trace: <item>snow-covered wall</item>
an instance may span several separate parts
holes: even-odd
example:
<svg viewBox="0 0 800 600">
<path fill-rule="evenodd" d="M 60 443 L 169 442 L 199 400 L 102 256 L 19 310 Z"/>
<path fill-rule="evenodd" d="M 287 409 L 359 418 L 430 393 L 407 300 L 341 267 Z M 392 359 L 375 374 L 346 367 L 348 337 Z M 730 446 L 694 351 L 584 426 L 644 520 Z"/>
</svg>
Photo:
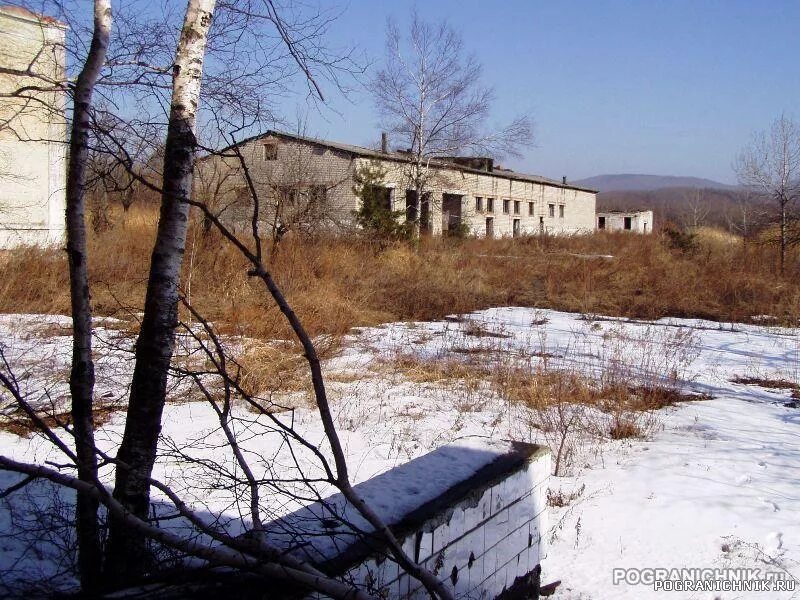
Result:
<svg viewBox="0 0 800 600">
<path fill-rule="evenodd" d="M 391 519 L 391 524 L 409 555 L 426 566 L 448 585 L 457 598 L 492 599 L 513 587 L 524 597 L 531 597 L 534 586 L 538 589 L 538 566 L 545 555 L 545 534 L 547 528 L 546 491 L 550 468 L 550 455 L 547 449 L 528 444 L 513 443 L 500 452 L 495 445 L 479 459 L 485 461 L 472 474 L 455 482 L 433 476 L 422 480 L 430 490 L 420 490 L 420 497 L 430 496 L 425 491 L 435 490 L 433 498 L 408 508 L 409 489 L 383 488 L 386 496 L 405 507 Z M 353 547 L 328 561 L 329 570 L 345 569 L 353 581 L 384 598 L 423 598 L 428 596 L 421 584 L 400 571 L 397 564 L 380 552 Z M 442 467 L 446 471 L 450 460 L 451 471 L 458 472 L 466 461 L 475 463 L 476 452 L 461 452 L 451 446 L 440 449 L 436 472 Z M 420 483 L 418 468 L 425 466 L 423 457 L 390 471 L 394 481 Z M 380 506 L 381 512 L 391 508 L 391 504 Z"/>
</svg>

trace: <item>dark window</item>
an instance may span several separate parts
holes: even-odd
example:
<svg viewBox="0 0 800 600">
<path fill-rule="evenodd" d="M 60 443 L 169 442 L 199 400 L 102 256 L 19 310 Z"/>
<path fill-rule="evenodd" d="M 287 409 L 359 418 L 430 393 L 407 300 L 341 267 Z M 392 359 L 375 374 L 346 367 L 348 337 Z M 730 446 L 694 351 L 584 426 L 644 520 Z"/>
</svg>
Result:
<svg viewBox="0 0 800 600">
<path fill-rule="evenodd" d="M 515 215 L 519 215 L 521 210 L 521 202 L 519 201 L 514 201 L 514 213 Z"/>
<path fill-rule="evenodd" d="M 503 212 L 504 214 L 508 214 L 510 209 L 510 200 L 504 199 L 503 202 Z"/>
<path fill-rule="evenodd" d="M 559 218 L 564 218 L 565 214 L 565 206 L 563 205 L 559 205 Z"/>
<path fill-rule="evenodd" d="M 375 185 L 370 186 L 365 186 L 365 192 L 370 195 L 370 196 L 376 204 L 385 210 L 390 211 L 392 210 L 392 189 L 383 186 Z"/>
<path fill-rule="evenodd" d="M 624 229 L 627 230 L 631 230 L 632 228 L 632 217 L 624 217 Z"/>
<path fill-rule="evenodd" d="M 534 202 L 528 202 L 528 214 L 529 216 L 533 216 L 534 214 Z"/>
<path fill-rule="evenodd" d="M 298 198 L 299 192 L 298 188 L 291 186 L 277 186 L 275 189 L 276 195 L 276 199 L 281 203 L 285 205 L 294 205 Z"/>
<path fill-rule="evenodd" d="M 475 200 L 475 209 L 478 213 L 483 211 L 483 198 L 481 197 L 476 197 Z"/>
<path fill-rule="evenodd" d="M 268 144 L 264 144 L 264 160 L 270 161 L 273 160 L 277 160 L 277 144 L 270 143 Z"/>
<path fill-rule="evenodd" d="M 325 202 L 327 194 L 327 188 L 323 185 L 315 185 L 310 187 L 309 194 L 309 198 L 310 202 L 318 204 L 322 204 Z"/>
<path fill-rule="evenodd" d="M 492 213 L 494 212 L 494 198 L 487 198 L 487 212 Z"/>
<path fill-rule="evenodd" d="M 549 217 L 553 218 L 554 216 L 555 218 L 555 204 L 548 204 Z"/>
<path fill-rule="evenodd" d="M 605 216 L 602 216 L 598 217 L 598 229 L 603 231 L 606 227 L 606 218 Z"/>
</svg>

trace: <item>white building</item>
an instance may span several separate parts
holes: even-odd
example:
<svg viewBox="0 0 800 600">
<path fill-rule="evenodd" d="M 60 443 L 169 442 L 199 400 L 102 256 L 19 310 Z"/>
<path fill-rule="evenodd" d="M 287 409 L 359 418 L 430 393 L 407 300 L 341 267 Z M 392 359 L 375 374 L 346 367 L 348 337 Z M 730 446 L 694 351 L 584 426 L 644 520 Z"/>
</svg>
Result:
<svg viewBox="0 0 800 600">
<path fill-rule="evenodd" d="M 430 174 L 421 206 L 420 222 L 423 231 L 435 235 L 458 233 L 491 237 L 506 237 L 541 233 L 564 234 L 591 233 L 595 226 L 596 191 L 562 182 L 497 167 L 491 158 L 451 157 L 429 161 Z M 241 142 L 238 146 L 260 195 L 262 207 L 273 205 L 276 196 L 290 197 L 295 205 L 299 198 L 314 198 L 316 202 L 322 200 L 328 208 L 323 212 L 325 220 L 341 228 L 351 226 L 360 201 L 354 191 L 355 174 L 365 165 L 376 165 L 386 173 L 381 183 L 387 208 L 407 216 L 416 210 L 415 193 L 409 180 L 409 154 L 385 149 L 374 149 L 271 131 Z M 237 158 L 209 156 L 199 162 L 196 184 L 218 197 L 204 197 L 205 202 L 227 207 L 239 204 L 237 209 L 226 210 L 226 216 L 237 214 L 247 220 L 250 196 Z"/>
<path fill-rule="evenodd" d="M 64 113 L 66 97 L 64 91 L 47 91 L 26 92 L 17 98 L 0 97 L 0 245 L 1 249 L 23 244 L 60 243 L 64 239 L 66 160 L 66 124 Z M 64 80 L 64 43 L 66 26 L 51 18 L 40 16 L 18 7 L 0 7 L 0 66 L 13 71 L 0 74 L 0 94 L 9 94 L 25 86 L 51 88 Z"/>
<path fill-rule="evenodd" d="M 596 229 L 602 231 L 630 231 L 643 234 L 649 233 L 653 231 L 653 211 L 649 210 L 630 212 L 618 211 L 598 211 L 596 215 Z"/>
</svg>

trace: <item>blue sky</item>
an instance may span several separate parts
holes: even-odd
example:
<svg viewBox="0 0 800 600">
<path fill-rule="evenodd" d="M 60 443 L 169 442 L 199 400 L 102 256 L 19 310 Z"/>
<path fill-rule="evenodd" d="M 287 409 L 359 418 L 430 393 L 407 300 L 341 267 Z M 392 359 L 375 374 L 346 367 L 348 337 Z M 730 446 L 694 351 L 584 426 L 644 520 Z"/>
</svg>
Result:
<svg viewBox="0 0 800 600">
<path fill-rule="evenodd" d="M 500 123 L 523 111 L 531 114 L 537 128 L 536 147 L 526 151 L 524 159 L 508 161 L 510 167 L 556 178 L 567 175 L 571 180 L 603 173 L 645 173 L 707 177 L 731 184 L 735 179 L 730 163 L 755 130 L 764 130 L 781 112 L 800 119 L 800 1 L 613 1 L 577 2 L 433 0 L 415 5 L 421 15 L 430 20 L 446 19 L 463 37 L 466 46 L 484 66 L 484 82 L 495 88 L 496 98 L 491 117 Z M 377 68 L 383 58 L 385 22 L 389 15 L 406 23 L 413 3 L 353 0 L 337 4 L 344 13 L 329 32 L 332 44 L 355 44 Z M 334 95 L 329 100 L 332 109 L 309 115 L 308 133 L 344 142 L 367 144 L 377 141 L 380 128 L 368 93 L 356 90 L 347 101 Z"/>
</svg>

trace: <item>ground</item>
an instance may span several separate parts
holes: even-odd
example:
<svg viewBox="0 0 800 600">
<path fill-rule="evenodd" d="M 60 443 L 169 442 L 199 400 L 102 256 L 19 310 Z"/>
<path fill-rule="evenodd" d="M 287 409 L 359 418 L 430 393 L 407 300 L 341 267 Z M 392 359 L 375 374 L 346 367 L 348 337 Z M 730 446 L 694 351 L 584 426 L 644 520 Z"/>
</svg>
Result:
<svg viewBox="0 0 800 600">
<path fill-rule="evenodd" d="M 622 598 L 794 598 L 800 593 L 725 592 L 657 593 L 648 585 L 613 584 L 614 569 L 673 568 L 753 568 L 780 573 L 796 582 L 800 575 L 800 413 L 790 394 L 800 378 L 800 340 L 795 329 L 671 319 L 648 323 L 543 310 L 502 307 L 434 323 L 397 323 L 353 332 L 325 362 L 335 418 L 341 432 L 353 478 L 359 482 L 452 441 L 475 436 L 547 443 L 559 457 L 558 476 L 552 477 L 552 525 L 543 581 L 562 580 L 554 597 L 560 600 Z M 699 394 L 691 399 L 653 411 L 622 413 L 573 404 L 565 397 L 555 406 L 539 409 L 513 401 L 497 372 L 515 373 L 519 370 L 581 373 L 600 381 L 623 378 L 633 385 L 663 384 Z M 198 509 L 227 514 L 232 528 L 240 521 L 239 506 L 194 466 L 185 469 L 181 462 L 186 453 L 207 457 L 218 453 L 216 421 L 207 404 L 193 401 L 177 379 L 164 418 L 164 444 L 156 475 L 182 491 Z M 64 318 L 24 315 L 0 316 L 0 335 L 6 356 L 30 391 L 49 385 L 50 394 L 37 400 L 59 403 L 69 346 Z M 130 367 L 130 337 L 110 320 L 99 332 L 98 391 L 113 412 L 97 434 L 103 446 L 112 451 L 122 430 L 124 414 L 113 407 L 124 394 Z M 318 420 L 299 389 L 272 399 L 293 406 L 291 421 L 312 440 L 321 438 Z M 1 432 L 0 453 L 36 461 L 53 456 L 40 439 Z M 265 465 L 281 464 L 279 441 L 266 427 L 261 435 L 249 435 L 246 446 Z M 48 573 L 48 553 L 39 551 L 14 566 Z M 19 545 L 2 537 L 2 569 L 9 569 Z M 630 437 L 610 434 L 620 419 L 635 423 Z M 270 507 L 277 515 L 296 506 L 295 499 L 279 498 Z M 0 513 L 0 528 L 8 526 L 10 512 Z M 50 380 L 41 377 L 45 366 Z"/>
</svg>

